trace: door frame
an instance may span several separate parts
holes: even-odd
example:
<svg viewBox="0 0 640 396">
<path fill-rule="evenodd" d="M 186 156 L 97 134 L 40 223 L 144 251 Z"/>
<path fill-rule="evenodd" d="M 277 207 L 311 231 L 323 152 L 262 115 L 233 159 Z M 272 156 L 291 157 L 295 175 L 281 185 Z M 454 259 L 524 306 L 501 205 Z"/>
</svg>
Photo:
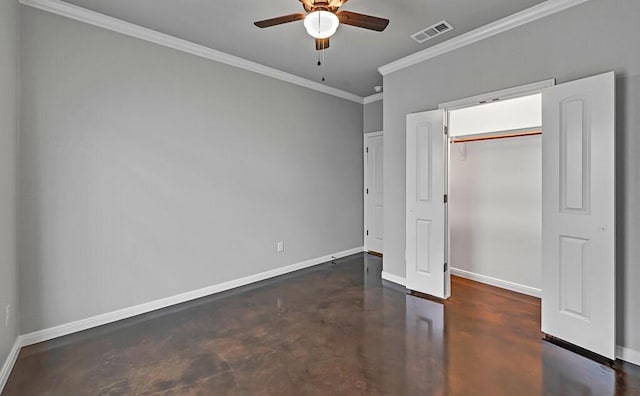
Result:
<svg viewBox="0 0 640 396">
<path fill-rule="evenodd" d="M 450 111 L 487 103 L 497 100 L 513 99 L 514 98 L 542 93 L 542 90 L 556 85 L 556 79 L 549 79 L 527 84 L 486 93 L 442 103 L 437 108 L 444 110 L 448 113 Z"/>
<path fill-rule="evenodd" d="M 445 112 L 444 119 L 444 125 L 446 132 L 446 140 L 447 160 L 444 166 L 445 178 L 445 194 L 449 196 L 450 158 L 450 149 L 448 128 L 449 118 L 449 112 L 453 110 L 480 105 L 498 100 L 503 100 L 538 94 L 541 94 L 543 90 L 556 85 L 556 79 L 549 79 L 477 95 L 443 103 L 437 107 Z M 451 273 L 452 263 L 450 263 L 451 251 L 450 249 L 451 231 L 449 223 L 449 205 L 445 204 L 445 259 L 448 264 L 445 278 L 450 291 Z M 521 293 L 522 290 L 507 289 Z M 504 285 L 490 284 L 494 286 L 503 287 Z M 473 279 L 484 284 L 483 280 Z"/>
<path fill-rule="evenodd" d="M 367 146 L 367 138 L 373 137 L 384 136 L 384 131 L 377 131 L 375 132 L 364 133 L 363 138 L 363 162 L 364 166 L 363 171 L 363 187 L 362 191 L 363 195 L 363 241 L 364 251 L 367 252 L 369 251 L 367 244 L 367 238 L 366 231 L 368 228 L 368 221 L 367 216 L 368 210 L 367 195 L 366 191 L 367 187 L 368 169 Z M 378 252 L 383 254 L 385 252 Z M 383 143 L 384 145 L 384 138 Z"/>
</svg>

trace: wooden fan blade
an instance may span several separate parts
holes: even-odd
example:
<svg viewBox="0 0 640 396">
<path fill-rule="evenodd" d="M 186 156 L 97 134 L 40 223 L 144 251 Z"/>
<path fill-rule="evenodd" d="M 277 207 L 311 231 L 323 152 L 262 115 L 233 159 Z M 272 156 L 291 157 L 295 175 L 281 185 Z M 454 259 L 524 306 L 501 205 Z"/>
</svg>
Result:
<svg viewBox="0 0 640 396">
<path fill-rule="evenodd" d="M 296 14 L 292 14 L 278 17 L 270 19 L 254 22 L 254 25 L 260 28 L 264 28 L 282 24 L 296 21 L 301 20 L 305 18 L 305 13 L 297 13 Z"/>
<path fill-rule="evenodd" d="M 385 30 L 389 23 L 388 19 L 381 18 L 357 13 L 346 11 L 340 11 L 336 13 L 341 23 L 354 26 L 381 32 Z"/>
<path fill-rule="evenodd" d="M 316 50 L 320 51 L 321 50 L 329 48 L 330 44 L 330 42 L 329 38 L 324 38 L 326 39 L 315 39 Z"/>
</svg>

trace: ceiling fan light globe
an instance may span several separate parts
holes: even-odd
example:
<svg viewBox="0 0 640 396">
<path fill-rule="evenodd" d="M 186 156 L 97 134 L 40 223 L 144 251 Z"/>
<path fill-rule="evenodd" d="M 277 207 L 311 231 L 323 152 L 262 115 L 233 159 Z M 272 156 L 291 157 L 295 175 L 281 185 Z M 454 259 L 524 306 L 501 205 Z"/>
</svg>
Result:
<svg viewBox="0 0 640 396">
<path fill-rule="evenodd" d="M 331 37 L 336 31 L 339 25 L 339 19 L 334 13 L 324 10 L 311 12 L 304 18 L 304 25 L 309 35 L 317 39 L 325 39 Z"/>
</svg>

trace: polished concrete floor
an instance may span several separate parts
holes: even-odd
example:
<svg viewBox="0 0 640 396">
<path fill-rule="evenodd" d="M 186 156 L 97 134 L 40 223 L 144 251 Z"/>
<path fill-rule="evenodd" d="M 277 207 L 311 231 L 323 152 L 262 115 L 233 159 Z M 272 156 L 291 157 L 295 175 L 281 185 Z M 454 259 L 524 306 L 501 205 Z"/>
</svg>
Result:
<svg viewBox="0 0 640 396">
<path fill-rule="evenodd" d="M 487 395 L 640 395 L 640 367 L 622 363 L 614 370 L 541 340 L 540 325 L 540 303 L 537 299 L 457 278 L 453 279 L 453 297 L 444 304 L 405 294 L 403 289 L 380 280 L 381 258 L 359 254 L 254 285 L 22 349 L 3 395 L 115 395 L 148 394 L 177 395 Z"/>
</svg>

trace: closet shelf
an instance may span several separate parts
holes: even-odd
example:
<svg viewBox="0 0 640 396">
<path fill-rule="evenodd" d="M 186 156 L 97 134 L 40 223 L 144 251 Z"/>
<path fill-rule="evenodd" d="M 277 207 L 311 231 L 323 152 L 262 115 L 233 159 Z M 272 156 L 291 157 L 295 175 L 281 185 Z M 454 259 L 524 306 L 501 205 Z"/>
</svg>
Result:
<svg viewBox="0 0 640 396">
<path fill-rule="evenodd" d="M 538 135 L 542 134 L 542 130 L 537 130 L 533 131 L 527 131 L 511 133 L 503 134 L 487 135 L 475 136 L 452 138 L 450 139 L 450 143 L 463 143 L 477 141 L 489 140 L 509 138 Z"/>
</svg>

